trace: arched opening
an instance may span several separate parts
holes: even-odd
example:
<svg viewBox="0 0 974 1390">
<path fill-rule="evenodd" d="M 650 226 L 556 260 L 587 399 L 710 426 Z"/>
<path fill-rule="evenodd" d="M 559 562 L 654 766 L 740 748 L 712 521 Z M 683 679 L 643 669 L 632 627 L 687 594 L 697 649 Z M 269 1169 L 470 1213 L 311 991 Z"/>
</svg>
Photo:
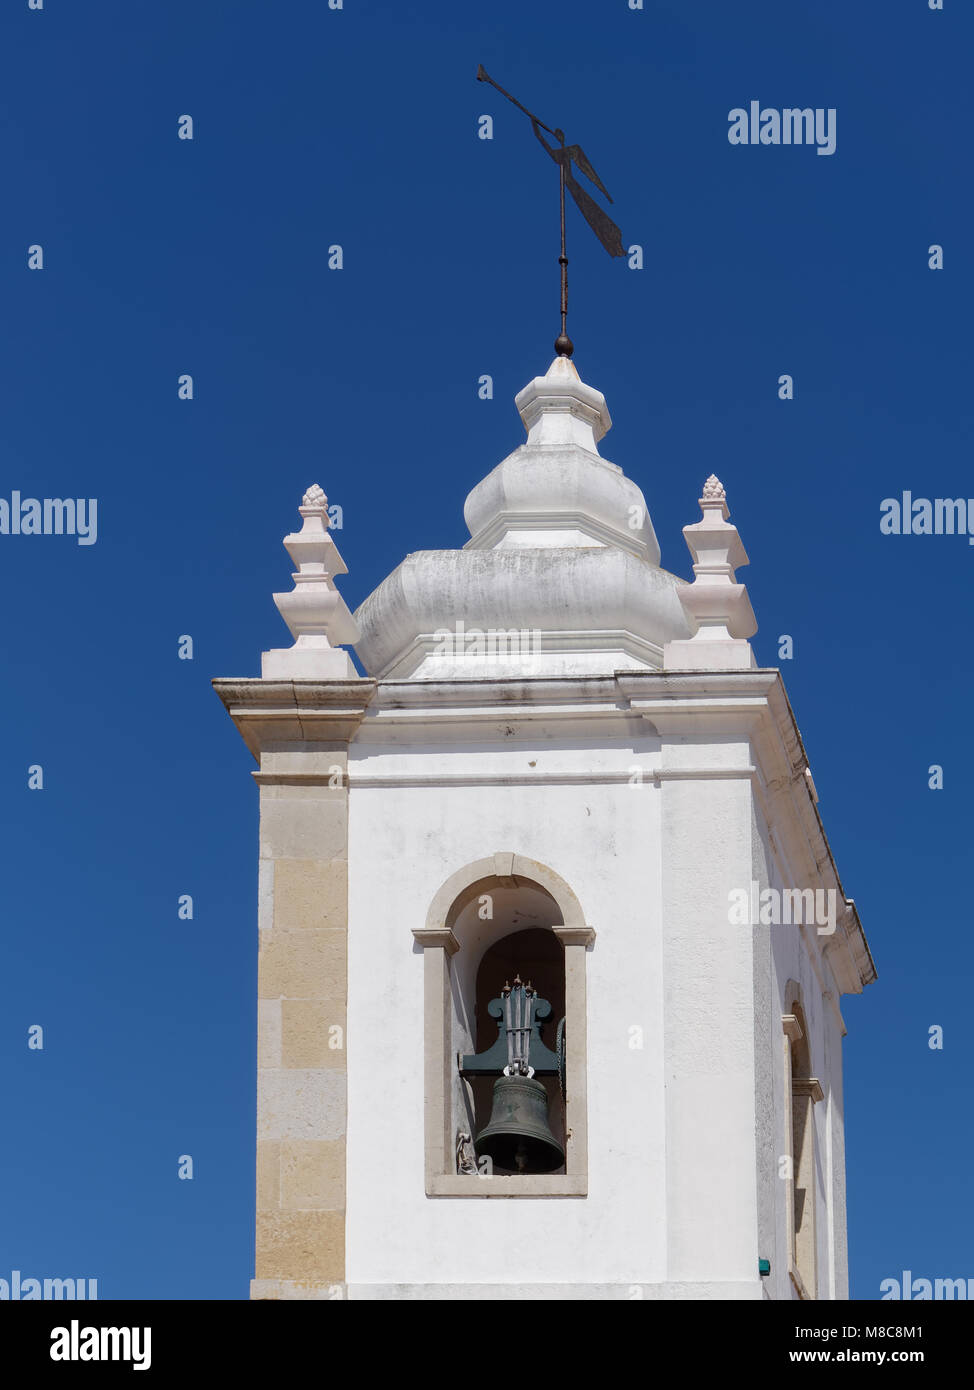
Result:
<svg viewBox="0 0 974 1390">
<path fill-rule="evenodd" d="M 428 1196 L 587 1196 L 587 1058 L 586 957 L 596 938 L 569 884 L 547 865 L 517 854 L 499 852 L 461 867 L 442 885 L 430 903 L 424 926 L 411 929 L 424 954 L 425 1124 L 426 1191 Z M 541 1140 L 549 1166 L 523 1160 L 530 1143 L 518 1144 L 518 1168 L 490 1171 L 477 1161 L 474 1141 L 492 1114 L 493 1084 L 505 1067 L 527 1083 L 530 1113 L 541 1111 L 545 1127 Z M 538 1061 L 510 1067 L 507 1055 L 508 1029 Z M 516 975 L 533 986 L 532 1003 L 526 1004 L 527 989 L 513 988 Z M 557 1051 L 557 1025 L 564 1017 L 563 1048 Z M 522 1014 L 513 1013 L 514 994 L 522 995 Z M 504 1087 L 504 1100 L 511 1101 L 518 1088 Z M 493 1145 L 485 1154 L 493 1166 Z M 478 1056 L 493 1045 L 491 1057 Z M 529 1064 L 537 1075 L 526 1076 Z M 503 1034 L 497 1024 L 504 1015 Z"/>
<path fill-rule="evenodd" d="M 562 925 L 562 914 L 553 896 L 537 882 L 523 878 L 505 879 L 495 875 L 468 885 L 451 907 L 447 919 L 460 947 L 450 961 L 453 1002 L 453 1042 L 456 1061 L 453 1108 L 458 1147 L 465 1148 L 467 1162 L 474 1159 L 475 1140 L 491 1120 L 496 1072 L 480 1075 L 463 1068 L 461 1059 L 486 1053 L 498 1039 L 501 1021 L 488 1013 L 491 1002 L 500 998 L 503 987 L 518 978 L 526 984 L 530 982 L 550 1008 L 539 1022 L 539 1033 L 548 1049 L 555 1051 L 557 1023 L 565 1017 L 565 949 L 551 928 Z M 563 1149 L 566 1137 L 565 1108 L 558 1072 L 536 1075 L 548 1098 L 548 1126 Z M 500 1176 L 513 1172 L 497 1163 L 492 1169 Z M 551 1172 L 565 1173 L 564 1164 Z"/>
</svg>

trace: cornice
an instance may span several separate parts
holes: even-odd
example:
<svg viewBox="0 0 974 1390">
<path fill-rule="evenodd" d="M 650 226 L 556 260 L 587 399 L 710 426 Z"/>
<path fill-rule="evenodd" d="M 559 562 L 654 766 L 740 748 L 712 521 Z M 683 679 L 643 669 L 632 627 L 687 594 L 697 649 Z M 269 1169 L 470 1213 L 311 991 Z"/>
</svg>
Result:
<svg viewBox="0 0 974 1390">
<path fill-rule="evenodd" d="M 511 507 L 495 511 L 490 521 L 471 537 L 463 546 L 464 550 L 492 550 L 508 533 L 529 532 L 553 532 L 576 531 L 605 546 L 613 546 L 623 550 L 640 560 L 646 560 L 646 545 L 635 540 L 633 532 L 613 525 L 579 508 L 551 508 L 544 511 L 528 511 Z M 596 461 L 604 467 L 607 461 L 596 457 Z M 684 579 L 683 584 L 690 587 Z"/>
<path fill-rule="evenodd" d="M 459 665 L 501 668 L 508 666 L 508 674 L 471 677 L 461 671 L 455 677 L 435 678 L 435 683 L 449 684 L 477 679 L 495 680 L 560 679 L 553 675 L 510 675 L 528 661 L 543 662 L 553 657 L 581 663 L 594 653 L 598 666 L 605 670 L 604 654 L 608 651 L 613 662 L 627 657 L 654 672 L 662 667 L 664 647 L 626 628 L 590 630 L 582 629 L 550 629 L 531 629 L 530 642 L 532 650 L 529 656 L 501 653 L 482 658 L 458 657 Z M 425 660 L 435 656 L 443 643 L 443 629 L 415 633 L 387 663 L 383 682 L 408 681 L 412 684 L 425 679 L 410 674 L 419 670 Z M 467 638 L 476 631 L 490 640 L 490 633 L 501 634 L 500 641 L 506 643 L 505 628 L 476 628 L 472 625 L 466 632 Z"/>
<path fill-rule="evenodd" d="M 701 765 L 646 770 L 646 780 L 658 784 L 670 777 L 748 777 L 753 782 L 757 803 L 796 884 L 834 888 L 839 910 L 835 934 L 825 939 L 809 933 L 809 948 L 824 991 L 831 993 L 821 971 L 831 972 L 838 993 L 859 993 L 877 974 L 854 901 L 846 897 L 826 835 L 808 768 L 807 756 L 779 671 L 771 668 L 719 672 L 618 672 L 614 675 L 456 680 L 413 680 L 267 681 L 256 679 L 219 679 L 212 683 L 256 760 L 266 751 L 345 745 L 360 740 L 393 746 L 436 742 L 443 733 L 453 746 L 511 737 L 536 740 L 543 727 L 545 738 L 627 739 L 642 734 L 664 739 L 735 733 L 750 740 L 754 765 L 709 768 Z M 521 785 L 541 780 L 553 785 L 629 780 L 616 771 L 539 774 L 496 772 L 453 775 L 444 772 L 371 774 L 352 769 L 348 783 L 354 788 L 409 785 Z"/>
<path fill-rule="evenodd" d="M 443 949 L 449 957 L 456 953 L 459 949 L 459 942 L 450 928 L 438 928 L 424 927 L 412 929 L 412 934 L 416 942 L 424 948 Z"/>
<path fill-rule="evenodd" d="M 348 785 L 353 788 L 420 787 L 541 786 L 613 785 L 632 784 L 631 769 L 590 771 L 579 770 L 563 772 L 454 772 L 406 773 L 394 772 L 383 774 L 349 772 Z M 755 774 L 754 767 L 648 768 L 642 771 L 642 785 L 658 785 L 667 780 L 752 780 Z M 302 780 L 299 774 L 291 774 L 294 781 Z M 325 780 L 320 774 L 313 774 L 315 780 Z M 276 775 L 270 779 L 279 782 L 283 779 Z M 261 781 L 261 774 L 255 773 L 255 780 Z"/>
<path fill-rule="evenodd" d="M 844 892 L 824 828 L 804 746 L 778 669 L 756 668 L 737 671 L 619 671 L 612 677 L 586 676 L 450 681 L 380 681 L 358 736 L 371 742 L 397 744 L 420 737 L 435 743 L 438 731 L 447 729 L 453 745 L 503 737 L 536 739 L 542 726 L 547 737 L 621 739 L 645 734 L 665 739 L 733 733 L 751 741 L 754 766 L 646 769 L 646 782 L 659 784 L 668 777 L 749 777 L 767 826 L 791 870 L 794 883 L 834 888 L 839 909 L 835 935 L 826 939 L 808 932 L 808 946 L 824 992 L 832 993 L 825 973 L 831 973 L 838 993 L 859 993 L 877 974 L 855 905 Z M 581 771 L 544 774 L 523 772 L 350 774 L 353 788 L 393 785 L 526 785 L 536 780 L 555 785 L 628 780 L 617 771 Z"/>
<path fill-rule="evenodd" d="M 376 682 L 369 678 L 329 681 L 296 680 L 292 681 L 273 681 L 254 678 L 221 678 L 213 680 L 212 684 L 249 749 L 259 763 L 263 752 L 310 745 L 329 746 L 346 744 L 353 738 L 376 691 Z"/>
</svg>

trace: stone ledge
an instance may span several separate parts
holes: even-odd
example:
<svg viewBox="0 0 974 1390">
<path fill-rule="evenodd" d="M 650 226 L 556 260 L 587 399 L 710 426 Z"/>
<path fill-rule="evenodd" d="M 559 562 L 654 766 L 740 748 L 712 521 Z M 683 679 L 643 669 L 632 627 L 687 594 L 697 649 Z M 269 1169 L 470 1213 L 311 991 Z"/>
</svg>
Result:
<svg viewBox="0 0 974 1390">
<path fill-rule="evenodd" d="M 653 1282 L 636 1280 L 624 1283 L 478 1284 L 412 1284 L 348 1283 L 345 1287 L 348 1300 L 429 1301 L 622 1301 L 759 1301 L 765 1294 L 760 1279 L 750 1281 L 728 1282 Z"/>
<path fill-rule="evenodd" d="M 218 678 L 211 682 L 250 751 L 259 764 L 262 751 L 269 749 L 288 750 L 314 744 L 343 749 L 355 734 L 376 691 L 376 682 L 369 678 L 330 681 L 310 680 L 277 681 L 254 678 Z"/>
<path fill-rule="evenodd" d="M 340 1301 L 346 1298 L 346 1287 L 343 1283 L 321 1284 L 308 1281 L 300 1281 L 280 1279 L 252 1279 L 250 1285 L 250 1300 L 295 1300 Z"/>
<path fill-rule="evenodd" d="M 539 1174 L 506 1177 L 494 1176 L 433 1174 L 429 1180 L 427 1191 L 428 1197 L 501 1198 L 587 1197 L 588 1192 L 587 1175 Z"/>
</svg>

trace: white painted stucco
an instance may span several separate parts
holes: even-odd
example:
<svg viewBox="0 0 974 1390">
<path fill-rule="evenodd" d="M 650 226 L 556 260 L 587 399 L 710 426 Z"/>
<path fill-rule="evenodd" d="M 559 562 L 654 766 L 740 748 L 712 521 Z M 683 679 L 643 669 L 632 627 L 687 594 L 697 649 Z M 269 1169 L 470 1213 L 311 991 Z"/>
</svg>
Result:
<svg viewBox="0 0 974 1390">
<path fill-rule="evenodd" d="M 658 830 L 659 791 L 652 786 L 582 786 L 372 789 L 351 791 L 349 830 L 349 967 L 348 1276 L 350 1283 L 445 1283 L 564 1282 L 568 1270 L 589 1283 L 664 1279 L 664 1251 L 658 1235 L 665 1227 L 660 948 Z M 542 1200 L 495 1202 L 426 1198 L 423 1177 L 422 956 L 415 951 L 410 929 L 424 924 L 430 902 L 443 881 L 464 864 L 508 848 L 548 865 L 570 883 L 599 937 L 588 959 L 589 1035 L 589 1129 L 601 1139 L 589 1148 L 589 1198 L 562 1199 Z M 525 768 L 529 757 L 506 750 L 477 760 L 481 771 Z M 627 1048 L 629 1023 L 646 1028 L 643 1050 Z M 363 1040 L 374 1037 L 383 1057 L 378 1071 Z M 398 759 L 371 758 L 367 765 L 373 774 Z M 628 760 L 618 755 L 601 760 L 626 773 Z M 428 774 L 441 759 L 416 756 Z M 638 1188 L 643 1195 L 635 1209 L 626 1196 Z M 624 1103 L 633 1094 L 645 1098 L 635 1109 Z M 388 1135 L 398 1136 L 394 1152 L 389 1151 Z M 551 766 L 566 766 L 564 753 Z"/>
</svg>

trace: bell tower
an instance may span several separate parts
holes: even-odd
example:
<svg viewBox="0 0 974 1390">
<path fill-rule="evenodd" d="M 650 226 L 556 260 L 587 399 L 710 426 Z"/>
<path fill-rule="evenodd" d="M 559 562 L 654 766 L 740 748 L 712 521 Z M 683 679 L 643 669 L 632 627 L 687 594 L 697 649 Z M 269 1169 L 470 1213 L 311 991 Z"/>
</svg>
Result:
<svg viewBox="0 0 974 1390">
<path fill-rule="evenodd" d="M 692 583 L 666 571 L 642 489 L 598 451 L 611 423 L 605 400 L 562 354 L 515 398 L 527 439 L 473 488 L 463 509 L 470 537 L 463 549 L 411 552 L 351 615 L 333 580 L 346 571 L 327 528 L 326 500 L 318 487 L 304 495 L 302 530 L 284 541 L 297 566 L 293 593 L 274 596 L 296 643 L 264 655 L 261 678 L 214 682 L 256 762 L 260 804 L 256 1297 L 386 1299 L 847 1298 L 841 995 L 860 992 L 876 975 L 857 911 L 837 877 L 802 741 L 778 671 L 758 666 L 750 642 L 757 622 L 737 571 L 748 563 L 722 484 L 712 474 L 701 489 L 701 519 L 683 529 L 694 567 Z M 342 646 L 352 646 L 367 676 L 359 676 Z"/>
</svg>

